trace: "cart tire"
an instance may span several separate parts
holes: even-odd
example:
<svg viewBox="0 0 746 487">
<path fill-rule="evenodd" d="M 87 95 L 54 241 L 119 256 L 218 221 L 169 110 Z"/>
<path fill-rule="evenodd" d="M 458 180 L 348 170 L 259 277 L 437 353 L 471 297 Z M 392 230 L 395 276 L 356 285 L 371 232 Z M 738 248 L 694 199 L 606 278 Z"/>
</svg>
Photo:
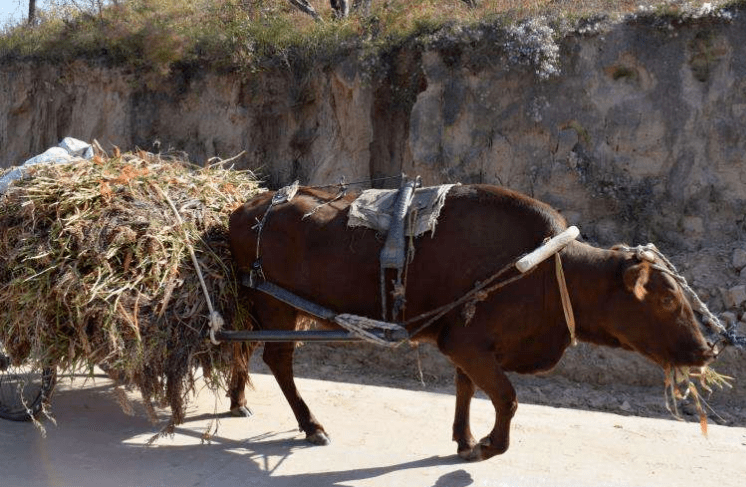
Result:
<svg viewBox="0 0 746 487">
<path fill-rule="evenodd" d="M 49 403 L 56 383 L 57 374 L 56 367 L 47 367 L 40 369 L 25 365 L 17 366 L 8 364 L 8 359 L 0 352 L 0 361 L 6 362 L 0 364 L 0 418 L 16 421 L 28 421 L 37 417 Z"/>
</svg>

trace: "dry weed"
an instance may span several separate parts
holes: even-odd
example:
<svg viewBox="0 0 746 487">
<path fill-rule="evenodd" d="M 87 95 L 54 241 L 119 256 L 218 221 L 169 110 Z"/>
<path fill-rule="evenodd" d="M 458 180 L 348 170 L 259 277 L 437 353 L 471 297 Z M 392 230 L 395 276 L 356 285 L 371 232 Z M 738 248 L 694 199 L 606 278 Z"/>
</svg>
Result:
<svg viewBox="0 0 746 487">
<path fill-rule="evenodd" d="M 0 200 L 0 338 L 14 362 L 34 361 L 40 364 L 53 364 L 68 372 L 83 366 L 101 365 L 122 384 L 139 387 L 145 403 L 171 407 L 171 426 L 182 422 L 187 394 L 193 390 L 196 369 L 200 366 L 209 385 L 220 388 L 231 365 L 232 345 L 213 346 L 204 337 L 209 310 L 187 247 L 194 248 L 215 308 L 232 324 L 248 323 L 248 312 L 238 299 L 226 238 L 227 218 L 233 209 L 261 190 L 253 174 L 219 167 L 195 168 L 177 160 L 166 160 L 145 152 L 115 156 L 97 155 L 93 161 L 80 161 L 65 165 L 39 165 L 30 170 L 30 176 L 14 184 Z M 184 222 L 180 227 L 177 222 L 160 189 L 174 202 Z"/>
</svg>

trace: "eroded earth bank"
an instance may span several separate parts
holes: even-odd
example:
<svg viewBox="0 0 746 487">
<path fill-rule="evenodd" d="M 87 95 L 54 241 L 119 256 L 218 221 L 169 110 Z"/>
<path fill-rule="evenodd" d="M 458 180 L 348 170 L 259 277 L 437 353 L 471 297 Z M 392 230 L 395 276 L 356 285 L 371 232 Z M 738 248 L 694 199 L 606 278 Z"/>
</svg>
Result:
<svg viewBox="0 0 746 487">
<path fill-rule="evenodd" d="M 481 182 L 505 185 L 550 203 L 581 229 L 583 239 L 598 245 L 655 243 L 679 268 L 710 308 L 746 332 L 746 25 L 746 7 L 737 7 L 696 18 L 633 16 L 620 21 L 582 21 L 558 31 L 537 20 L 508 28 L 482 27 L 446 29 L 425 38 L 411 39 L 376 58 L 353 50 L 338 58 L 315 63 L 301 60 L 268 67 L 256 73 L 220 72 L 186 67 L 165 78 L 142 79 L 138 73 L 93 60 L 60 65 L 7 61 L 0 67 L 0 164 L 17 165 L 67 136 L 99 141 L 104 147 L 184 150 L 199 164 L 214 156 L 227 158 L 243 152 L 235 166 L 256 169 L 273 188 L 299 178 L 304 185 L 363 180 L 406 173 L 422 175 L 425 184 Z M 663 373 L 642 359 L 623 352 L 581 346 L 570 351 L 554 372 L 545 378 L 516 377 L 521 401 L 657 415 L 663 414 Z M 382 350 L 368 346 L 308 346 L 298 352 L 299 374 L 419 387 L 415 349 Z M 729 350 L 718 371 L 738 377 L 733 390 L 716 394 L 710 402 L 728 424 L 746 424 L 746 354 Z M 449 387 L 452 371 L 438 355 L 426 347 L 419 352 L 427 387 Z"/>
</svg>

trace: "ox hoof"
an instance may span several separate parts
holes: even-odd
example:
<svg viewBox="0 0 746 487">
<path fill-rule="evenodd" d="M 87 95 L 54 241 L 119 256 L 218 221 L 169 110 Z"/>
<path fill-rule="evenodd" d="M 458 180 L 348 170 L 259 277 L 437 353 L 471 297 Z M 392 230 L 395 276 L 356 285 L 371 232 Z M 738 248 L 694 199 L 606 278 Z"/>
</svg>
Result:
<svg viewBox="0 0 746 487">
<path fill-rule="evenodd" d="M 253 415 L 253 413 L 248 407 L 244 406 L 240 406 L 232 408 L 231 408 L 230 412 L 231 416 L 238 417 L 249 417 Z"/>
<path fill-rule="evenodd" d="M 507 445 L 503 446 L 494 446 L 489 437 L 484 438 L 472 448 L 460 450 L 458 452 L 458 456 L 468 461 L 479 461 L 488 459 L 496 455 L 504 453 L 507 449 Z"/>
<path fill-rule="evenodd" d="M 306 440 L 311 443 L 315 445 L 324 446 L 332 443 L 329 437 L 323 430 L 319 430 L 314 433 L 306 435 Z"/>
<path fill-rule="evenodd" d="M 477 445 L 477 443 L 472 439 L 462 444 L 460 444 L 457 453 L 460 458 L 467 460 L 475 460 L 471 457 Z"/>
<path fill-rule="evenodd" d="M 478 444 L 474 446 L 474 447 L 458 451 L 458 456 L 463 459 L 469 461 L 480 461 L 486 458 L 483 454 L 482 449 L 482 445 Z"/>
</svg>

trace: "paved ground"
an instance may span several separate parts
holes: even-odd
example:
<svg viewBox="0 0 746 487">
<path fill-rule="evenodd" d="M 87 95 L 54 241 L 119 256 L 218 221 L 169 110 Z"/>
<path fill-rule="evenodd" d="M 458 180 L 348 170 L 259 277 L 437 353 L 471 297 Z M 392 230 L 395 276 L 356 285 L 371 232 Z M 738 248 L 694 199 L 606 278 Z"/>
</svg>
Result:
<svg viewBox="0 0 746 487">
<path fill-rule="evenodd" d="M 381 486 L 434 487 L 499 486 L 546 486 L 571 487 L 610 486 L 743 487 L 746 477 L 746 428 L 710 426 L 709 439 L 702 438 L 697 424 L 521 404 L 513 425 L 511 449 L 504 455 L 481 463 L 466 463 L 455 457 L 455 444 L 449 440 L 454 398 L 450 395 L 303 379 L 297 381 L 306 400 L 332 436 L 332 446 L 313 447 L 303 442 L 291 413 L 272 378 L 256 374 L 249 399 L 255 414 L 251 419 L 222 417 L 212 443 L 201 444 L 200 438 L 215 411 L 224 412 L 226 403 L 203 390 L 191 407 L 187 423 L 181 426 L 173 438 L 160 439 L 151 448 L 144 445 L 157 429 L 151 426 L 138 406 L 136 416 L 125 416 L 114 398 L 109 381 L 102 379 L 59 386 L 53 405 L 57 426 L 46 422 L 46 438 L 29 423 L 0 422 L 0 486 L 263 486 L 274 487 Z M 477 399 L 473 405 L 474 434 L 486 434 L 492 422 L 492 407 L 486 400 Z"/>
</svg>

